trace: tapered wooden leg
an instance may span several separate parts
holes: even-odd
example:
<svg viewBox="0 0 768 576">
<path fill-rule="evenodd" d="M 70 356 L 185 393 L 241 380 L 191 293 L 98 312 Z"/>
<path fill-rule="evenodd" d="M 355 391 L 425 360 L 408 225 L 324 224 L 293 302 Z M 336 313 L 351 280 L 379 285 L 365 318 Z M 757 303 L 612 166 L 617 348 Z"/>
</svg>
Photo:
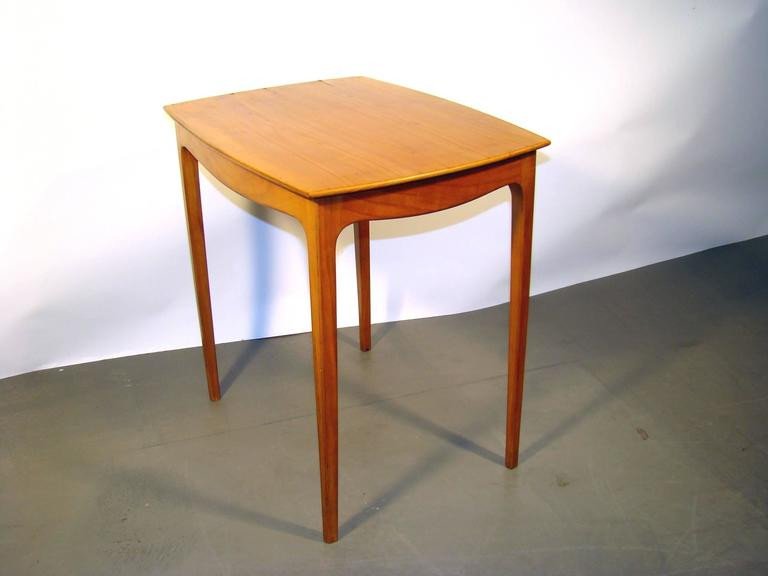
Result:
<svg viewBox="0 0 768 576">
<path fill-rule="evenodd" d="M 317 208 L 305 224 L 307 233 L 312 323 L 313 353 L 319 451 L 323 532 L 323 541 L 330 543 L 338 540 L 338 410 L 337 365 L 336 302 L 336 286 L 335 253 L 338 230 L 331 226 Z"/>
<path fill-rule="evenodd" d="M 535 171 L 535 154 L 524 161 L 521 179 L 518 185 L 510 185 L 512 196 L 512 226 L 509 335 L 507 417 L 505 463 L 508 468 L 514 468 L 518 465 L 521 416 L 526 349 L 531 258 Z"/>
<path fill-rule="evenodd" d="M 357 279 L 359 318 L 359 343 L 361 351 L 369 351 L 371 347 L 370 288 L 370 237 L 368 220 L 354 223 L 354 237 Z"/>
<path fill-rule="evenodd" d="M 180 148 L 180 164 L 181 168 L 190 248 L 200 327 L 202 339 L 204 360 L 208 386 L 209 397 L 212 402 L 220 399 L 220 393 L 215 346 L 204 233 L 199 184 L 198 162 L 186 148 Z"/>
</svg>

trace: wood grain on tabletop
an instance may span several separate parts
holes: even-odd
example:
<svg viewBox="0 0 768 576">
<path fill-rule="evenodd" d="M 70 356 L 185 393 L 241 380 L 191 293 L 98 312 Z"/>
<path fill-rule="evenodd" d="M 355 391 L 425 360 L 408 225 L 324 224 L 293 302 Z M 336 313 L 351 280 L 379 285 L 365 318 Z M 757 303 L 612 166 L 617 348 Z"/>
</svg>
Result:
<svg viewBox="0 0 768 576">
<path fill-rule="evenodd" d="M 165 109 L 173 119 L 197 137 L 245 168 L 292 191 L 308 197 L 319 197 L 379 188 L 457 172 L 518 156 L 548 145 L 547 139 L 499 119 L 453 102 L 402 87 L 363 77 L 355 77 L 305 83 L 236 93 L 169 105 Z"/>
</svg>

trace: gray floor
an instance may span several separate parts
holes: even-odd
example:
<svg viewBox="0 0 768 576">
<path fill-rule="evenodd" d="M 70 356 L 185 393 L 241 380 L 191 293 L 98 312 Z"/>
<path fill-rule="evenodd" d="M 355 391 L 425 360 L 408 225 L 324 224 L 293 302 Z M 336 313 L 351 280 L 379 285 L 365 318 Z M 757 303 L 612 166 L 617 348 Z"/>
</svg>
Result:
<svg viewBox="0 0 768 576">
<path fill-rule="evenodd" d="M 766 574 L 768 566 L 768 236 L 536 297 L 532 302 L 521 465 L 515 472 L 503 468 L 506 308 L 500 307 L 455 316 L 374 326 L 374 350 L 366 355 L 357 350 L 354 328 L 340 331 L 341 431 L 341 540 L 332 546 L 321 543 L 318 476 L 309 335 L 303 335 L 219 346 L 220 366 L 227 389 L 222 403 L 208 403 L 199 349 L 132 357 L 40 372 L 0 381 L 0 575 L 64 574 L 590 574 Z"/>
</svg>

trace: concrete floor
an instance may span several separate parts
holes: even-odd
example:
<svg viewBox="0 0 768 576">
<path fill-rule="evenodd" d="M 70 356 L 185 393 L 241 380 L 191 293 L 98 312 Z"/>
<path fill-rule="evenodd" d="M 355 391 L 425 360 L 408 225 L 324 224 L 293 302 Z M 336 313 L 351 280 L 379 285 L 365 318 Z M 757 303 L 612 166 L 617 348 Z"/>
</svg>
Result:
<svg viewBox="0 0 768 576">
<path fill-rule="evenodd" d="M 623 574 L 768 574 L 768 236 L 539 296 L 532 301 L 520 468 L 512 472 L 503 468 L 506 312 L 505 306 L 460 315 L 374 326 L 374 350 L 367 354 L 357 351 L 355 329 L 340 330 L 341 443 L 340 512 L 342 540 L 332 546 L 321 543 L 318 474 L 309 334 L 219 346 L 220 367 L 227 390 L 220 404 L 208 403 L 199 348 L 140 356 L 32 373 L 0 381 L 0 575 L 224 574 Z"/>
</svg>

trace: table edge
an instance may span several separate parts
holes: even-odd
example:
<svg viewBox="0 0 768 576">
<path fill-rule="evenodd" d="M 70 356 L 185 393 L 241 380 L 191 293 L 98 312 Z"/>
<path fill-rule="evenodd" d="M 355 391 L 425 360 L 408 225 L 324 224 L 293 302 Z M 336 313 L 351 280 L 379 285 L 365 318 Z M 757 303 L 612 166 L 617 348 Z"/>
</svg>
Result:
<svg viewBox="0 0 768 576">
<path fill-rule="evenodd" d="M 176 104 L 172 104 L 162 107 L 173 121 L 198 140 L 228 159 L 235 164 L 260 177 L 303 197 L 311 199 L 328 197 L 387 188 L 403 184 L 412 183 L 437 177 L 455 174 L 523 156 L 550 145 L 550 140 L 530 131 L 517 127 L 540 140 L 526 147 L 509 152 L 461 165 L 405 177 L 375 182 L 310 191 L 301 189 L 239 160 L 202 138 L 169 111 Z"/>
</svg>

